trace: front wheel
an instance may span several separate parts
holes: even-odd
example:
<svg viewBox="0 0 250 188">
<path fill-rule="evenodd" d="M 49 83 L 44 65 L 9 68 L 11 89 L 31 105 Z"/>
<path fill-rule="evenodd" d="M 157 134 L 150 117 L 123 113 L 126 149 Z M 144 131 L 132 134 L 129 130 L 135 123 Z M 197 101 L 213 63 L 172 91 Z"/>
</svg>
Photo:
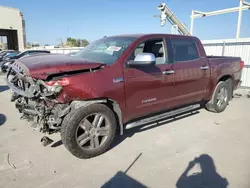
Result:
<svg viewBox="0 0 250 188">
<path fill-rule="evenodd" d="M 211 100 L 206 104 L 206 109 L 213 112 L 218 113 L 223 112 L 226 108 L 230 99 L 230 87 L 228 83 L 229 82 L 226 82 L 220 81 L 217 85 L 214 91 L 214 93 Z"/>
<path fill-rule="evenodd" d="M 61 135 L 62 141 L 66 148 L 75 156 L 79 158 L 89 158 L 94 157 L 103 153 L 107 150 L 114 138 L 116 134 L 117 127 L 116 123 L 116 119 L 113 112 L 109 108 L 103 104 L 93 104 L 89 106 L 76 109 L 75 111 L 68 114 L 65 118 L 62 124 L 61 131 Z"/>
</svg>

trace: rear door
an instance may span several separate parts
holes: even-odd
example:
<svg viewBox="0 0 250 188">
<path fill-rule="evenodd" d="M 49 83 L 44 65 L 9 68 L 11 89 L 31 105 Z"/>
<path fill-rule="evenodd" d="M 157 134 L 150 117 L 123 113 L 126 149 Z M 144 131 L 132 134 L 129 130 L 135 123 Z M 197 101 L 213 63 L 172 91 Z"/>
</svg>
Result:
<svg viewBox="0 0 250 188">
<path fill-rule="evenodd" d="M 205 57 L 200 57 L 199 51 L 195 39 L 189 38 L 182 38 L 175 37 L 171 38 L 172 50 L 174 65 L 173 63 L 174 73 L 175 86 L 174 90 L 176 95 L 175 100 L 177 105 L 181 105 L 196 102 L 202 100 L 205 96 L 208 83 L 209 79 L 210 73 L 208 62 Z"/>
<path fill-rule="evenodd" d="M 174 77 L 172 73 L 164 74 L 168 71 L 171 72 L 173 64 L 168 64 L 168 48 L 163 38 L 153 38 L 145 41 L 138 42 L 137 46 L 132 52 L 128 60 L 134 60 L 135 56 L 139 53 L 147 52 L 148 53 L 153 53 L 156 57 L 156 64 L 151 66 L 139 67 L 125 67 L 124 70 L 125 83 L 126 99 L 126 105 L 127 109 L 128 119 L 131 119 L 149 114 L 159 111 L 163 109 L 168 108 L 168 104 L 167 99 L 174 97 L 172 92 L 174 85 Z"/>
</svg>

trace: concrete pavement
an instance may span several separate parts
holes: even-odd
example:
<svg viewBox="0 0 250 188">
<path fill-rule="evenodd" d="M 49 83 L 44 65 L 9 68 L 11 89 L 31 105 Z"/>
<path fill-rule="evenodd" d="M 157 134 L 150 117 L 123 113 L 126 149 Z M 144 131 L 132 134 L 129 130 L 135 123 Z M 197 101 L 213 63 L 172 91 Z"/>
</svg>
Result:
<svg viewBox="0 0 250 188">
<path fill-rule="evenodd" d="M 34 131 L 24 120 L 19 120 L 20 116 L 14 106 L 14 104 L 9 102 L 10 98 L 10 91 L 3 81 L 3 77 L 0 75 L 0 188 L 52 188 L 56 187 L 75 188 L 118 187 L 146 187 L 169 188 L 176 187 L 177 181 L 179 187 L 186 188 L 193 183 L 198 182 L 212 185 L 214 188 L 216 181 L 228 187 L 239 188 L 249 188 L 250 184 L 249 180 L 250 174 L 249 166 L 250 142 L 249 136 L 250 128 L 250 99 L 243 96 L 235 99 L 231 102 L 226 111 L 220 114 L 214 114 L 202 109 L 195 114 L 180 118 L 175 120 L 171 119 L 152 127 L 145 127 L 141 129 L 135 129 L 127 132 L 124 136 L 119 138 L 114 146 L 111 150 L 100 156 L 87 160 L 77 159 L 68 152 L 60 142 L 60 135 L 52 135 L 52 139 L 55 140 L 53 147 L 49 146 L 44 148 L 40 142 L 42 134 Z M 191 178 L 185 177 L 194 173 L 203 173 Z M 192 162 L 195 157 L 204 156 Z M 190 169 L 187 168 L 190 162 Z"/>
</svg>

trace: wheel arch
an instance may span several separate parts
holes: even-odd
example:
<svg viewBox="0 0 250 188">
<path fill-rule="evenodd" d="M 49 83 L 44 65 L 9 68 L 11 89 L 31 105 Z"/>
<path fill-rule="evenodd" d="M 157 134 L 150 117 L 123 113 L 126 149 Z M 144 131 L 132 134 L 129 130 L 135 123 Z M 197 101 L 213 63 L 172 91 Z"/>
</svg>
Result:
<svg viewBox="0 0 250 188">
<path fill-rule="evenodd" d="M 216 84 L 216 85 L 221 81 L 227 81 L 228 79 L 232 79 L 233 81 L 233 76 L 228 74 L 221 76 L 218 80 Z"/>
<path fill-rule="evenodd" d="M 93 104 L 100 103 L 105 105 L 113 111 L 118 123 L 119 123 L 118 129 L 119 128 L 120 135 L 123 135 L 123 129 L 122 116 L 122 112 L 120 106 L 116 101 L 109 98 L 101 98 L 103 99 L 98 99 L 84 100 L 72 101 L 70 105 L 71 107 L 71 109 L 76 109 L 80 107 L 86 107 Z"/>
</svg>

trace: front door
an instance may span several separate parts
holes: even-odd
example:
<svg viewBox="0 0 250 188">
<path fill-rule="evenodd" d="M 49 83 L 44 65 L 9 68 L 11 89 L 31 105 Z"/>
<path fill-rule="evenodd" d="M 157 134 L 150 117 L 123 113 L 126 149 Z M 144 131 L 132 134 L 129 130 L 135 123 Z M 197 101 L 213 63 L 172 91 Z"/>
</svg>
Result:
<svg viewBox="0 0 250 188">
<path fill-rule="evenodd" d="M 134 118 L 150 114 L 159 111 L 163 109 L 168 108 L 168 103 L 166 99 L 173 97 L 174 77 L 171 71 L 173 70 L 173 64 L 168 64 L 168 53 L 167 46 L 164 39 L 151 39 L 146 41 L 142 41 L 133 51 L 129 60 L 133 60 L 138 53 L 153 53 L 156 57 L 156 64 L 151 66 L 139 67 L 128 67 L 124 68 L 125 83 L 126 99 L 127 114 L 128 114 L 127 118 L 130 120 Z"/>
</svg>

